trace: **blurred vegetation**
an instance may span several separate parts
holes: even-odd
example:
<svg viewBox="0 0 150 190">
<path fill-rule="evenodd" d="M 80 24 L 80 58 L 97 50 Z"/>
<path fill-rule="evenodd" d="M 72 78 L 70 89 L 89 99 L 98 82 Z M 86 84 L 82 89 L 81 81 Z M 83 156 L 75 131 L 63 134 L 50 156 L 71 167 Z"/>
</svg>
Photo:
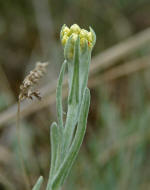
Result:
<svg viewBox="0 0 150 190">
<path fill-rule="evenodd" d="M 53 80 L 57 78 L 62 61 L 63 53 L 59 39 L 59 33 L 61 26 L 65 23 L 69 25 L 77 23 L 84 28 L 92 25 L 97 35 L 97 42 L 93 52 L 93 56 L 97 55 L 105 50 L 147 28 L 150 27 L 150 0 L 60 0 L 62 1 L 54 0 L 4 0 L 0 2 L 0 109 L 1 113 L 6 110 L 16 102 L 20 84 L 26 74 L 34 65 L 36 61 L 48 60 L 50 62 L 47 74 L 41 85 L 48 84 L 50 89 Z M 101 83 L 95 87 L 91 88 L 91 95 L 92 99 L 88 121 L 88 127 L 85 139 L 76 163 L 65 185 L 64 189 L 79 190 L 150 190 L 150 130 L 149 126 L 150 120 L 150 68 L 147 69 L 127 75 L 108 82 Z M 49 127 L 52 121 L 56 119 L 55 104 L 41 110 L 22 119 L 22 140 L 24 156 L 29 175 L 33 185 L 40 174 L 43 175 L 46 183 L 48 177 L 50 158 L 49 131 Z M 13 121 L 0 126 L 0 190 L 26 189 L 22 179 L 21 172 L 17 155 L 16 125 Z M 125 64 L 127 61 L 150 55 L 150 45 L 149 43 L 134 53 L 119 61 L 114 67 L 118 65 Z"/>
</svg>

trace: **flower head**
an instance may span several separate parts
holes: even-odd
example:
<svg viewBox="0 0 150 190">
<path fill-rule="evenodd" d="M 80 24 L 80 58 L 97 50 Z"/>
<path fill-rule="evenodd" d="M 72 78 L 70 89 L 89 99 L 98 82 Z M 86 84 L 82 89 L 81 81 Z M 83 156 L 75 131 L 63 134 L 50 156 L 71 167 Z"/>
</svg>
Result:
<svg viewBox="0 0 150 190">
<path fill-rule="evenodd" d="M 79 36 L 80 42 L 80 47 L 81 51 L 83 50 L 86 45 L 86 43 L 90 51 L 94 47 L 96 39 L 95 32 L 90 27 L 90 31 L 84 30 L 86 29 L 81 29 L 77 24 L 73 24 L 70 28 L 65 25 L 62 28 L 60 35 L 61 42 L 64 47 L 67 43 L 70 37 L 71 39 L 72 46 L 71 48 L 71 52 L 68 53 L 71 55 L 70 59 L 73 55 L 74 50 L 73 48 L 75 44 L 75 43 Z"/>
</svg>

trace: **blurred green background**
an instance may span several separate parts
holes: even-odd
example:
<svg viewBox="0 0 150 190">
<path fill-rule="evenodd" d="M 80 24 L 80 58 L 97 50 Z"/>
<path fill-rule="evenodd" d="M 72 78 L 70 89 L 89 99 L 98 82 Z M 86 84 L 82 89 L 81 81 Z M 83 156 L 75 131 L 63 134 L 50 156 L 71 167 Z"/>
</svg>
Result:
<svg viewBox="0 0 150 190">
<path fill-rule="evenodd" d="M 63 60 L 63 49 L 60 44 L 59 35 L 61 27 L 64 23 L 69 26 L 75 23 L 86 29 L 90 26 L 95 30 L 97 37 L 97 42 L 93 52 L 93 60 L 91 67 L 96 64 L 98 69 L 96 73 L 91 76 L 89 80 L 89 84 L 91 91 L 91 103 L 86 134 L 83 145 L 69 177 L 63 189 L 70 190 L 150 190 L 150 29 L 150 0 L 31 0 L 0 0 L 0 190 L 24 190 L 25 186 L 22 176 L 18 158 L 16 134 L 16 104 L 19 91 L 19 86 L 26 75 L 34 66 L 37 61 L 49 61 L 48 70 L 40 85 L 41 92 L 44 100 L 46 92 L 48 95 L 57 77 Z M 46 104 L 34 110 L 34 106 L 30 106 L 32 101 L 25 101 L 24 105 L 29 107 L 21 121 L 22 133 L 23 155 L 25 159 L 27 169 L 33 185 L 40 174 L 44 176 L 44 183 L 43 190 L 48 177 L 50 158 L 49 127 L 52 121 L 56 120 L 56 115 L 55 102 L 48 99 Z M 123 52 L 119 58 L 114 59 L 114 48 L 121 43 L 122 45 L 116 53 Z M 108 64 L 101 69 L 102 59 L 110 59 Z M 137 48 L 131 47 L 139 40 L 141 43 Z M 149 39 L 142 43 L 145 38 Z M 137 36 L 138 32 L 142 35 Z M 29 109 L 33 109 L 31 113 Z"/>
</svg>

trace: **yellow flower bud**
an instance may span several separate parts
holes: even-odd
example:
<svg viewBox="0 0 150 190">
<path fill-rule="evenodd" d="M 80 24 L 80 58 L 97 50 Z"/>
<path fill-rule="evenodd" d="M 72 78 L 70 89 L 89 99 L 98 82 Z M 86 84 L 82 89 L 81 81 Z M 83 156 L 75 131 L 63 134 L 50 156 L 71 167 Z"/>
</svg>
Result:
<svg viewBox="0 0 150 190">
<path fill-rule="evenodd" d="M 66 26 L 65 26 L 62 31 L 61 34 L 63 35 L 67 35 L 70 31 L 70 29 Z"/>
<path fill-rule="evenodd" d="M 80 32 L 79 36 L 81 37 L 79 38 L 86 38 L 88 33 L 89 32 L 84 29 L 83 28 Z"/>
<path fill-rule="evenodd" d="M 93 38 L 92 34 L 93 33 L 89 32 L 87 34 L 87 40 L 90 42 L 92 42 Z"/>
<path fill-rule="evenodd" d="M 81 38 L 80 41 L 80 45 L 82 49 L 85 45 L 86 41 L 86 39 L 85 38 Z"/>
<path fill-rule="evenodd" d="M 81 29 L 80 28 L 77 24 L 73 24 L 70 28 L 71 35 L 73 33 L 79 34 Z"/>
<path fill-rule="evenodd" d="M 63 31 L 63 34 L 66 35 L 70 32 L 70 30 L 66 25 Z"/>
<path fill-rule="evenodd" d="M 73 33 L 72 36 L 72 42 L 75 43 L 76 39 L 77 41 L 78 35 L 74 33 Z"/>
<path fill-rule="evenodd" d="M 61 41 L 63 46 L 64 45 L 65 45 L 69 37 L 65 35 L 64 35 Z"/>
</svg>

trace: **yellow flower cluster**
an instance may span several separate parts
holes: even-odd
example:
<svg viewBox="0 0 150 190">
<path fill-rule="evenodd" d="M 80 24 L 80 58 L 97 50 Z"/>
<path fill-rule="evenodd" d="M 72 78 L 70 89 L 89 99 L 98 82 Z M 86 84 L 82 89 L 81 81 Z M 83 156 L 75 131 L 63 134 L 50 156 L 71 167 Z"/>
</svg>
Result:
<svg viewBox="0 0 150 190">
<path fill-rule="evenodd" d="M 93 45 L 94 39 L 94 35 L 92 31 L 88 32 L 87 30 L 83 29 L 80 28 L 77 24 L 73 24 L 70 28 L 66 26 L 63 27 L 61 31 L 61 41 L 62 45 L 66 46 L 65 45 L 70 36 L 72 36 L 72 43 L 74 44 L 78 37 L 79 35 L 80 39 L 80 47 L 83 48 L 86 42 L 88 43 L 88 47 L 91 49 L 92 49 L 94 44 Z"/>
</svg>

